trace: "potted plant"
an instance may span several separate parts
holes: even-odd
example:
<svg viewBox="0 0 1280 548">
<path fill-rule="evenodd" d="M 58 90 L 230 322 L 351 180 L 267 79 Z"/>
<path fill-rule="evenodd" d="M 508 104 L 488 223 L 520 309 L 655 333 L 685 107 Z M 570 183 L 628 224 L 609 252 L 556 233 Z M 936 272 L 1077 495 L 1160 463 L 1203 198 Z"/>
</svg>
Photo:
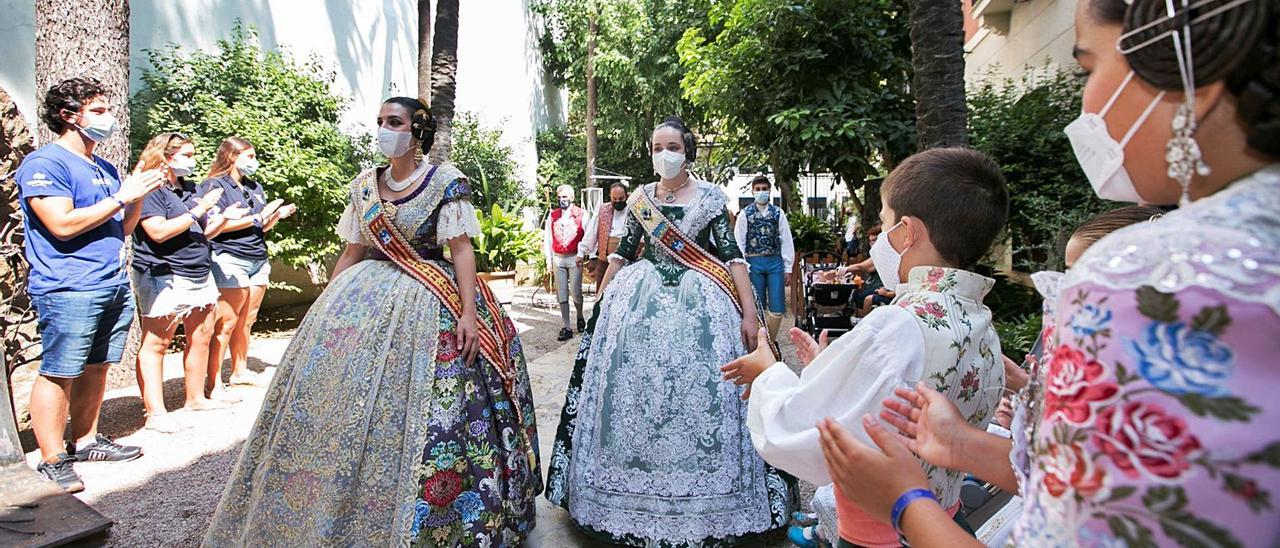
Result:
<svg viewBox="0 0 1280 548">
<path fill-rule="evenodd" d="M 493 204 L 487 213 L 482 210 L 477 211 L 482 234 L 472 239 L 476 259 L 477 277 L 489 283 L 500 302 L 509 303 L 513 297 L 516 263 L 540 256 L 540 235 L 537 231 L 526 229 L 521 219 L 512 215 L 508 215 L 499 205 Z"/>
</svg>

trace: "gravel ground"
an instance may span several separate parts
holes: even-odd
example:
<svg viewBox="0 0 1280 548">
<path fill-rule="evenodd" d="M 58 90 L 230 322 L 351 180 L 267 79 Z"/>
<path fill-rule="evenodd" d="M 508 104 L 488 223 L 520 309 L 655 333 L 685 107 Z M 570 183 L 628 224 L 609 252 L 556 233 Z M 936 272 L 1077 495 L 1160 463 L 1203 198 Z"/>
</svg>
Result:
<svg viewBox="0 0 1280 548">
<path fill-rule="evenodd" d="M 103 408 L 100 431 L 124 443 L 144 447 L 145 457 L 126 463 L 84 463 L 76 466 L 88 489 L 77 496 L 117 523 L 109 532 L 82 545 L 135 546 L 198 546 L 215 508 L 227 476 L 256 417 L 265 389 L 246 387 L 233 389 L 245 399 L 229 409 L 175 415 L 189 428 L 169 435 L 142 429 L 142 408 L 132 372 L 118 371 L 113 374 Z M 519 327 L 533 382 L 543 454 L 549 454 L 578 339 L 563 343 L 555 340 L 561 323 L 553 294 L 521 288 L 508 309 Z M 271 374 L 288 345 L 292 332 L 305 313 L 305 306 L 265 312 L 250 350 L 250 368 Z M 539 497 L 539 524 L 528 546 L 590 546 L 568 523 L 567 514 Z M 181 406 L 182 392 L 180 354 L 166 356 L 165 400 L 171 410 Z M 34 466 L 39 459 L 30 430 L 21 432 L 29 463 Z M 773 547 L 790 545 L 779 536 L 757 545 Z M 788 363 L 795 363 L 794 349 L 784 340 L 783 351 Z M 805 507 L 812 492 L 812 486 L 801 485 Z"/>
</svg>

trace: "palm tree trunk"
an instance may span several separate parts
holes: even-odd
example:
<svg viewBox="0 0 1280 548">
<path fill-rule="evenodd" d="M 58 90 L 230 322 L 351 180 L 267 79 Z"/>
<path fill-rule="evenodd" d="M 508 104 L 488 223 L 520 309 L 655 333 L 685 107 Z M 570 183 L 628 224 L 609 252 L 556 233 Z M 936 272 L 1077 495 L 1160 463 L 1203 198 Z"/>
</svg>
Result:
<svg viewBox="0 0 1280 548">
<path fill-rule="evenodd" d="M 596 2 L 592 1 L 589 6 L 588 21 L 588 32 L 585 63 L 586 97 L 585 131 L 586 135 L 586 176 L 585 187 L 594 186 L 594 175 L 598 150 L 598 143 L 597 130 L 595 121 L 597 113 L 597 90 L 594 75 L 594 62 L 596 47 L 596 40 L 598 33 L 598 18 Z"/>
<path fill-rule="evenodd" d="M 432 163 L 439 164 L 448 163 L 451 151 L 452 123 L 454 115 L 456 90 L 456 78 L 458 62 L 457 54 L 459 21 L 459 0 L 438 0 L 436 9 L 431 66 L 431 109 L 437 125 L 434 144 L 428 157 Z"/>
<path fill-rule="evenodd" d="M 962 0 L 912 0 L 910 4 L 910 34 L 912 45 L 913 85 L 916 102 L 918 145 L 920 150 L 938 147 L 967 145 L 966 108 L 964 84 L 963 25 Z"/>
<path fill-rule="evenodd" d="M 22 253 L 24 234 L 22 220 L 17 214 L 19 210 L 19 197 L 16 182 L 11 176 L 26 155 L 34 151 L 35 137 L 19 112 L 15 103 L 5 90 L 0 87 L 0 320 L 5 326 L 0 332 L 0 352 L 4 357 L 7 373 L 35 358 L 28 348 L 35 343 L 35 319 L 26 290 L 29 269 Z"/>
<path fill-rule="evenodd" d="M 418 0 L 417 8 L 418 12 L 417 45 L 418 49 L 417 70 L 417 98 L 431 100 L 431 41 L 432 33 L 431 0 Z"/>
</svg>

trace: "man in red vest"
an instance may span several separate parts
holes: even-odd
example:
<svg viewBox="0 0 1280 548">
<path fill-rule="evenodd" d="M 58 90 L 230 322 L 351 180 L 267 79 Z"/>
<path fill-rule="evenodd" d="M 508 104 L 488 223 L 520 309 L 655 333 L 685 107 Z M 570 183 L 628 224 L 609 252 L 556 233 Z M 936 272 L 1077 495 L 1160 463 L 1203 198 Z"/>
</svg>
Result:
<svg viewBox="0 0 1280 548">
<path fill-rule="evenodd" d="M 574 334 L 570 323 L 569 306 L 569 297 L 572 293 L 577 314 L 577 330 L 580 334 L 585 328 L 586 324 L 583 313 L 582 274 L 577 262 L 578 248 L 585 234 L 584 224 L 587 213 L 582 207 L 573 204 L 574 188 L 568 185 L 561 185 L 557 188 L 558 206 L 551 211 L 545 224 L 545 242 L 544 249 L 550 269 L 554 274 L 563 326 L 558 337 L 560 341 L 569 340 Z"/>
</svg>

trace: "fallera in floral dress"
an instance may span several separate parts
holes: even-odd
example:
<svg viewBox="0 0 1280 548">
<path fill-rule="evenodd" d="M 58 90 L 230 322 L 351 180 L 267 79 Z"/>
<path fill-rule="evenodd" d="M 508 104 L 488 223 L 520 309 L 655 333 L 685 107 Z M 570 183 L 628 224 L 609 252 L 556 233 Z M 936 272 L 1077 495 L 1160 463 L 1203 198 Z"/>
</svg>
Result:
<svg viewBox="0 0 1280 548">
<path fill-rule="evenodd" d="M 1091 247 L 1061 281 L 1053 321 L 1044 333 L 1049 356 L 1043 370 L 1023 395 L 1015 419 L 1014 469 L 1019 471 L 1025 502 L 1012 542 L 1018 546 L 1280 546 L 1280 462 L 1280 213 L 1280 165 L 1273 165 L 1159 219 L 1117 231 Z"/>
<path fill-rule="evenodd" d="M 310 309 L 283 358 L 205 538 L 205 546 L 519 546 L 535 524 L 535 497 L 541 490 L 534 415 L 529 382 L 518 337 L 510 346 L 507 367 L 514 372 L 514 386 L 506 389 L 494 363 L 480 356 L 472 366 L 464 363 L 455 334 L 458 318 L 428 289 L 396 264 L 374 254 L 337 275 Z M 480 233 L 465 177 L 453 167 L 424 165 L 416 175 L 427 179 L 409 196 L 393 202 L 395 227 L 410 237 L 420 256 L 453 273 L 451 264 L 443 258 L 442 248 L 453 237 Z M 360 188 L 377 174 L 371 170 L 352 183 L 352 203 L 340 221 L 339 232 L 348 242 L 369 245 L 371 233 L 360 225 L 363 200 L 381 199 Z M 508 316 L 477 305 L 479 323 L 501 322 L 515 333 Z"/>
</svg>

